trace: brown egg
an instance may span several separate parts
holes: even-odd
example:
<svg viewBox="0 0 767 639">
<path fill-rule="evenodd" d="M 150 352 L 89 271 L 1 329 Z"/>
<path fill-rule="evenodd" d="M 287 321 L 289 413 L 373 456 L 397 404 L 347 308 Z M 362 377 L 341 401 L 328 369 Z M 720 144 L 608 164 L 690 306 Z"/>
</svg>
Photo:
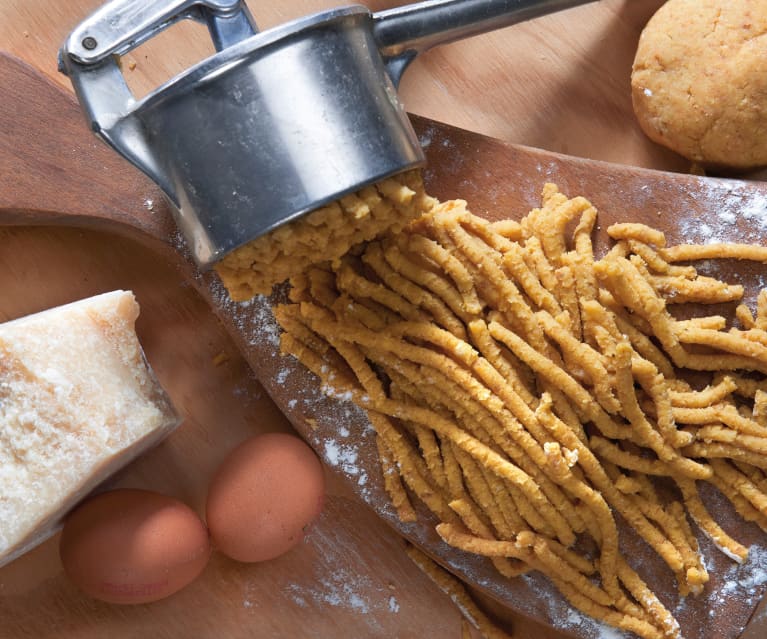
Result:
<svg viewBox="0 0 767 639">
<path fill-rule="evenodd" d="M 309 446 L 295 436 L 279 433 L 270 433 L 253 437 L 240 444 L 222 463 L 210 485 L 206 509 L 208 527 L 215 547 L 233 559 L 245 562 L 263 561 L 274 558 L 288 551 L 302 540 L 308 526 L 320 513 L 324 498 L 325 485 L 322 464 Z"/>
<path fill-rule="evenodd" d="M 69 515 L 64 526 L 60 543 L 60 553 L 65 572 L 78 587 L 92 597 L 112 603 L 133 604 L 152 602 L 171 595 L 190 583 L 202 572 L 210 556 L 210 545 L 207 529 L 197 514 L 181 501 L 145 490 L 121 489 L 100 494 L 86 501 Z"/>
</svg>

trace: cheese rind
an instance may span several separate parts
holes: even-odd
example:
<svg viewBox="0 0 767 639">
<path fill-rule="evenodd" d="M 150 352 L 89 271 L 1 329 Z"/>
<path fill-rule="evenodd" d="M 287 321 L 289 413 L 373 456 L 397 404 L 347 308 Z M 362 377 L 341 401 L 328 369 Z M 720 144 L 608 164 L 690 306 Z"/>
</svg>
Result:
<svg viewBox="0 0 767 639">
<path fill-rule="evenodd" d="M 180 422 L 168 398 L 146 362 L 134 328 L 140 310 L 132 292 L 114 291 L 0 324 L 0 565 L 7 563 L 56 532 L 65 513 L 98 484 L 167 435 Z"/>
</svg>

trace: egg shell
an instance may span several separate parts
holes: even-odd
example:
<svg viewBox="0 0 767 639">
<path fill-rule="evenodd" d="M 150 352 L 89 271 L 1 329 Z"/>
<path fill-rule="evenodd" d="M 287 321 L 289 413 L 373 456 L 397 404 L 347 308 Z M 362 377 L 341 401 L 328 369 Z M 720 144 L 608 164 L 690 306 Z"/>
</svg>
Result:
<svg viewBox="0 0 767 639">
<path fill-rule="evenodd" d="M 206 507 L 206 519 L 214 545 L 219 551 L 241 562 L 254 562 L 272 559 L 288 551 L 302 540 L 308 527 L 321 513 L 325 491 L 325 479 L 322 465 L 312 449 L 298 437 L 282 433 L 267 433 L 250 438 L 233 450 L 223 461 L 210 484 Z"/>
<path fill-rule="evenodd" d="M 205 568 L 211 553 L 208 531 L 199 516 L 181 501 L 150 491 L 131 489 L 119 489 L 100 494 L 86 501 L 71 513 L 65 521 L 60 542 L 60 554 L 65 573 L 79 588 L 92 597 L 111 603 L 134 604 L 153 602 L 175 593 L 193 581 Z"/>
</svg>

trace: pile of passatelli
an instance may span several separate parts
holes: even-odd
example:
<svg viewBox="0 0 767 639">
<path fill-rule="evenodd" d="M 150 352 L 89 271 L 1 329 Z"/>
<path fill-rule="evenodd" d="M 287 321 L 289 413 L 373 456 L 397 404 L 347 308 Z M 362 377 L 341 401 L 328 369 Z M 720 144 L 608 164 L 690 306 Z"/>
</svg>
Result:
<svg viewBox="0 0 767 639">
<path fill-rule="evenodd" d="M 743 518 L 767 529 L 767 290 L 759 294 L 755 318 L 744 304 L 736 309 L 737 326 L 717 314 L 678 321 L 669 311 L 669 304 L 733 302 L 742 298 L 743 288 L 700 275 L 688 260 L 734 257 L 767 261 L 767 248 L 744 245 L 665 246 L 664 234 L 641 224 L 621 223 L 607 229 L 615 244 L 601 260 L 594 257 L 591 237 L 598 213 L 585 198 L 567 199 L 554 185 L 545 185 L 542 205 L 520 221 L 489 222 L 470 213 L 462 200 L 438 204 L 400 233 L 390 234 L 291 281 L 290 303 L 275 309 L 283 330 L 282 347 L 318 375 L 329 393 L 345 393 L 366 410 L 377 433 L 386 487 L 403 521 L 416 517 L 404 485 L 439 518 L 438 533 L 452 546 L 490 557 L 500 573 L 512 577 L 530 569 L 544 572 L 576 609 L 645 638 L 680 636 L 676 620 L 620 552 L 617 512 L 673 570 L 682 594 L 701 592 L 709 578 L 692 527 L 692 521 L 726 554 L 741 563 L 748 550 L 722 530 L 699 497 L 698 482 L 710 482 L 729 499 Z M 693 387 L 685 380 L 685 371 L 706 371 L 708 385 Z M 658 491 L 654 478 L 675 484 L 675 495 Z"/>
</svg>

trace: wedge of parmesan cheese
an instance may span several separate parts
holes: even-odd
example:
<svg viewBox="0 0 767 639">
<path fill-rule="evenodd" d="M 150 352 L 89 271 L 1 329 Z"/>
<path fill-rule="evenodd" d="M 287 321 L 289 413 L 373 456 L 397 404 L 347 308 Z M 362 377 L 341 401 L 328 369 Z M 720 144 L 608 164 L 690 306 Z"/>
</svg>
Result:
<svg viewBox="0 0 767 639">
<path fill-rule="evenodd" d="M 167 435 L 180 422 L 169 400 L 147 364 L 133 326 L 140 310 L 132 292 L 115 291 L 0 324 L 0 565 L 4 565 L 57 531 L 65 513 L 102 481 Z"/>
</svg>

